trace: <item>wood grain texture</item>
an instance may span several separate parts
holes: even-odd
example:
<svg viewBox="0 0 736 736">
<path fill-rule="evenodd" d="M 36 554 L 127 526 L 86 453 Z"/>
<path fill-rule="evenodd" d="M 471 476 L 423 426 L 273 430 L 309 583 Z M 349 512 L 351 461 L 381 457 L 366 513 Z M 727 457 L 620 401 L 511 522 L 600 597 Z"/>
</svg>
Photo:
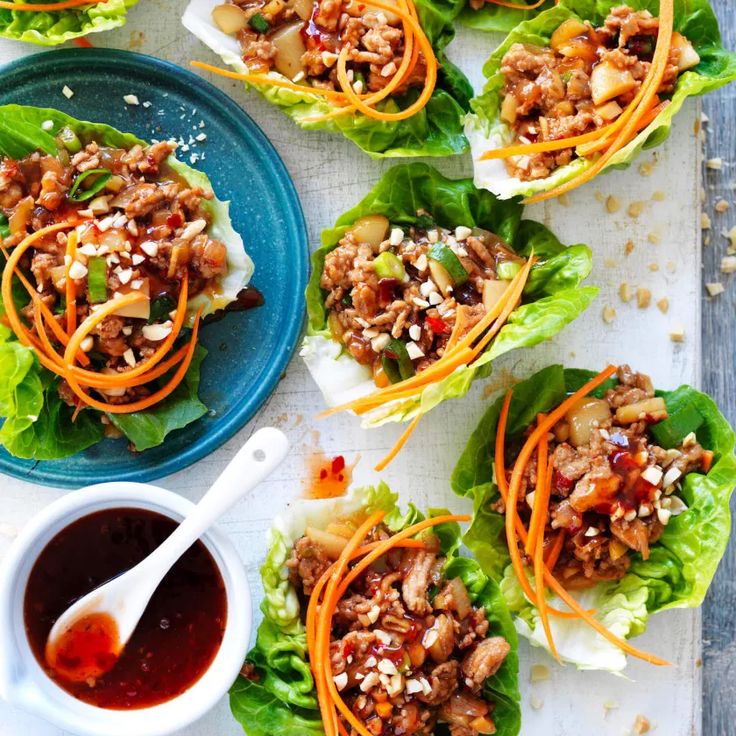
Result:
<svg viewBox="0 0 736 736">
<path fill-rule="evenodd" d="M 710 242 L 703 250 L 704 282 L 724 282 L 726 292 L 712 299 L 702 290 L 703 338 L 703 386 L 716 400 L 732 424 L 736 424 L 736 320 L 735 316 L 736 296 L 734 277 L 720 274 L 720 264 L 730 242 L 721 234 L 736 226 L 736 205 L 734 198 L 736 183 L 736 129 L 733 124 L 733 116 L 736 109 L 736 88 L 732 85 L 704 99 L 703 108 L 710 122 L 705 125 L 705 160 L 720 157 L 725 162 L 722 171 L 708 169 L 704 163 L 705 209 L 711 219 Z M 733 538 L 703 607 L 703 735 L 708 736 L 736 736 L 736 596 L 736 547 Z M 736 15 L 733 0 L 715 0 L 714 6 L 719 17 L 726 48 L 736 48 Z M 731 206 L 722 214 L 716 212 L 713 205 L 722 198 Z M 732 499 L 732 514 L 736 507 L 736 499 Z"/>
<path fill-rule="evenodd" d="M 700 380 L 700 317 L 701 269 L 699 239 L 699 152 L 693 131 L 698 109 L 691 102 L 681 111 L 668 144 L 643 156 L 631 170 L 609 174 L 571 195 L 567 203 L 551 202 L 529 210 L 527 216 L 542 220 L 567 243 L 586 242 L 593 247 L 596 267 L 590 280 L 602 289 L 591 310 L 557 338 L 535 349 L 517 352 L 496 362 L 494 375 L 462 401 L 445 404 L 422 421 L 422 428 L 383 476 L 406 499 L 422 505 L 449 505 L 461 512 L 469 506 L 450 495 L 447 480 L 466 438 L 489 402 L 487 397 L 536 368 L 554 361 L 585 367 L 626 361 L 650 372 L 663 388 Z M 656 617 L 637 644 L 672 659 L 678 666 L 657 671 L 633 662 L 627 680 L 600 673 L 577 673 L 569 667 L 558 671 L 546 654 L 522 644 L 521 686 L 524 693 L 524 734 L 622 736 L 641 713 L 665 736 L 697 736 L 700 732 L 701 707 L 700 616 L 696 611 L 672 611 Z M 371 469 L 398 437 L 400 427 L 364 432 L 353 417 L 341 416 L 317 423 L 314 416 L 324 404 L 300 360 L 294 359 L 277 390 L 255 418 L 233 440 L 194 467 L 159 482 L 195 500 L 254 429 L 272 423 L 289 434 L 295 453 L 257 495 L 226 516 L 221 526 L 233 538 L 247 566 L 256 608 L 261 596 L 258 568 L 264 554 L 264 534 L 274 514 L 301 493 L 306 458 L 318 447 L 330 454 L 343 453 L 350 462 L 360 455 L 356 482 L 376 482 Z M 308 222 L 310 241 L 316 247 L 321 229 L 354 204 L 393 162 L 372 162 L 341 137 L 302 132 L 253 92 L 245 93 L 238 83 L 207 77 L 239 102 L 270 136 L 296 182 Z M 170 0 L 147 0 L 132 10 L 126 28 L 92 38 L 96 45 L 138 50 L 184 65 L 193 58 L 216 60 L 180 27 Z M 14 531 L 62 492 L 6 478 L 0 502 L 0 556 L 6 550 Z M 479 87 L 480 67 L 495 43 L 487 35 L 462 30 L 449 53 Z M 0 736 L 62 736 L 61 731 L 0 703 Z M 179 736 L 235 736 L 241 732 L 224 700 L 216 709 Z M 652 290 L 652 306 L 645 310 L 619 300 L 618 289 L 622 282 Z M 37 51 L 32 47 L 0 40 L 0 63 Z M 462 157 L 432 162 L 445 173 L 457 176 L 469 173 L 469 161 Z M 530 666 L 536 662 L 551 666 L 554 675 L 545 682 L 529 684 Z M 676 345 L 669 340 L 670 329 L 683 327 L 686 342 Z M 610 325 L 600 317 L 605 306 L 615 307 L 617 315 Z M 665 315 L 653 305 L 661 297 L 669 297 L 671 307 Z M 606 198 L 615 197 L 621 208 L 609 215 Z M 38 104 L 64 106 L 60 90 L 59 98 Z M 623 255 L 626 241 L 634 243 L 634 253 Z M 647 163 L 650 176 L 640 175 L 640 163 Z M 532 699 L 545 703 L 540 709 L 531 708 Z M 631 204 L 643 212 L 639 215 L 629 213 Z M 706 736 L 727 731 L 705 729 Z M 720 120 L 731 121 L 724 107 Z M 663 202 L 654 192 L 668 192 Z"/>
</svg>

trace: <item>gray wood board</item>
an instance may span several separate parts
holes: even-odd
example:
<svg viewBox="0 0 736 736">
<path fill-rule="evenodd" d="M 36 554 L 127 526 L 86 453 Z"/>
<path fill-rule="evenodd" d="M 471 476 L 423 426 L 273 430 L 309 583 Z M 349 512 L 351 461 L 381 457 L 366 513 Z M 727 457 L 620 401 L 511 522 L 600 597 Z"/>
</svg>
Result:
<svg viewBox="0 0 736 736">
<path fill-rule="evenodd" d="M 725 276 L 720 273 L 721 258 L 725 255 L 728 240 L 721 234 L 736 226 L 736 127 L 733 122 L 736 109 L 736 88 L 732 85 L 704 99 L 703 108 L 710 121 L 705 127 L 705 160 L 720 157 L 725 163 L 721 171 L 704 168 L 705 194 L 705 210 L 711 219 L 710 244 L 703 250 L 704 282 L 723 282 L 727 291 L 713 299 L 703 289 L 702 334 L 703 386 L 716 400 L 732 424 L 736 424 L 736 376 L 734 372 L 736 353 L 736 292 L 732 283 L 734 276 Z M 703 611 L 703 735 L 708 736 L 736 736 L 736 679 L 733 672 L 736 667 L 736 546 L 732 540 L 706 600 Z M 719 17 L 726 48 L 736 49 L 736 13 L 733 0 L 716 0 L 713 4 Z M 718 215 L 713 206 L 721 197 L 731 205 L 726 212 Z M 736 508 L 736 499 L 732 499 L 732 513 Z"/>
</svg>

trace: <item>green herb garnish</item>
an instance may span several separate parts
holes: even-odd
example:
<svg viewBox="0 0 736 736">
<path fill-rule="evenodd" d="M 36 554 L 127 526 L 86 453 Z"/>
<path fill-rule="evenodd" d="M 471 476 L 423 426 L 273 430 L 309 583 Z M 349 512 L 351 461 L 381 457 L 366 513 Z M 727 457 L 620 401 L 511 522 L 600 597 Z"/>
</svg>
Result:
<svg viewBox="0 0 736 736">
<path fill-rule="evenodd" d="M 113 174 L 107 169 L 99 168 L 101 169 L 92 169 L 79 174 L 74 183 L 68 195 L 68 199 L 74 202 L 82 202 L 90 199 L 102 190 Z M 98 175 L 89 188 L 80 191 L 80 184 L 92 175 Z"/>
<path fill-rule="evenodd" d="M 267 33 L 270 29 L 270 24 L 261 13 L 256 13 L 250 18 L 249 23 L 252 29 L 259 33 Z"/>
</svg>

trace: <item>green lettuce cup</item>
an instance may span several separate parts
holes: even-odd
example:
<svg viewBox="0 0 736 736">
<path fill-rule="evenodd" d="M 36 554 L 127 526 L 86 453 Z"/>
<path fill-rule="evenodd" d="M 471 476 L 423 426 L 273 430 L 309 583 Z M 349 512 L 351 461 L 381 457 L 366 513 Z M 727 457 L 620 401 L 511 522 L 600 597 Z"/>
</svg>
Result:
<svg viewBox="0 0 736 736">
<path fill-rule="evenodd" d="M 112 425 L 139 451 L 162 444 L 171 431 L 182 428 L 206 414 L 207 408 L 198 398 L 201 365 L 207 351 L 198 344 L 184 379 L 167 398 L 147 409 L 128 414 L 106 414 L 90 407 L 78 412 L 59 397 L 59 377 L 41 365 L 34 350 L 19 342 L 14 332 L 4 324 L 0 325 L 0 417 L 5 417 L 0 432 L 0 443 L 14 456 L 27 459 L 50 460 L 74 455 L 104 439 L 106 425 Z M 19 160 L 35 151 L 53 157 L 61 156 L 60 137 L 73 140 L 77 151 L 88 143 L 128 150 L 148 144 L 132 134 L 121 132 L 107 125 L 78 120 L 56 110 L 14 105 L 0 106 L 0 174 L 4 160 Z M 226 250 L 227 272 L 217 277 L 212 289 L 199 292 L 188 301 L 184 329 L 192 325 L 197 310 L 202 309 L 202 315 L 209 315 L 228 306 L 248 283 L 254 270 L 241 238 L 231 225 L 228 203 L 214 197 L 201 203 L 209 218 L 208 235 L 224 244 Z M 204 192 L 212 192 L 212 186 L 207 176 L 185 164 L 171 154 L 164 163 L 192 188 L 200 187 Z M 18 312 L 30 303 L 27 292 L 16 279 L 13 288 L 13 301 Z M 8 218 L 0 211 L 0 241 L 11 235 Z M 160 386 L 171 376 L 170 372 L 158 379 Z"/>
<path fill-rule="evenodd" d="M 554 6 L 553 0 L 548 0 L 542 5 L 535 8 L 537 0 L 511 0 L 512 4 L 523 5 L 528 5 L 531 9 L 512 8 L 497 4 L 490 0 L 476 0 L 476 4 L 471 0 L 469 0 L 459 17 L 460 22 L 467 26 L 478 30 L 490 32 L 508 33 L 523 21 L 532 19 L 536 14 Z"/>
<path fill-rule="evenodd" d="M 138 0 L 106 0 L 102 2 L 92 2 L 88 5 L 60 10 L 37 11 L 0 9 L 0 37 L 47 46 L 56 45 L 97 32 L 110 30 L 125 25 L 128 10 L 136 4 Z M 18 2 L 27 2 L 27 0 L 18 0 Z"/>
<path fill-rule="evenodd" d="M 680 488 L 675 493 L 678 514 L 671 513 L 660 537 L 648 545 L 648 556 L 631 551 L 628 569 L 620 579 L 599 581 L 594 586 L 574 591 L 578 601 L 584 608 L 595 611 L 595 618 L 620 638 L 631 638 L 644 632 L 650 615 L 673 608 L 692 608 L 701 605 L 728 542 L 731 525 L 729 500 L 736 481 L 736 459 L 734 455 L 734 432 L 711 398 L 687 385 L 671 391 L 655 391 L 664 400 L 669 418 L 652 429 L 653 442 L 666 448 L 675 446 L 691 431 L 703 449 L 713 453 L 709 469 L 692 470 L 679 478 Z M 516 622 L 517 631 L 534 645 L 549 649 L 537 608 L 526 598 L 511 567 L 504 529 L 505 518 L 496 505 L 499 495 L 493 459 L 498 424 L 503 401 L 501 396 L 487 411 L 472 434 L 454 469 L 451 481 L 454 493 L 474 499 L 474 519 L 462 541 L 471 549 L 486 574 L 498 581 Z M 514 386 L 506 430 L 506 444 L 515 448 L 538 414 L 550 411 L 594 376 L 595 372 L 567 369 L 553 364 Z M 550 619 L 554 640 L 561 658 L 580 668 L 621 672 L 627 664 L 624 653 L 580 620 Z M 600 398 L 618 383 L 615 376 L 590 395 Z M 550 605 L 560 605 L 559 600 L 548 596 Z"/>
<path fill-rule="evenodd" d="M 517 196 L 528 197 L 551 190 L 582 174 L 593 165 L 595 157 L 577 157 L 552 169 L 546 177 L 525 179 L 511 173 L 503 159 L 481 160 L 482 154 L 514 143 L 514 131 L 502 117 L 505 78 L 501 70 L 503 58 L 515 43 L 538 47 L 548 47 L 553 34 L 564 22 L 572 20 L 589 21 L 595 27 L 600 27 L 612 9 L 623 5 L 619 0 L 562 0 L 559 4 L 516 26 L 485 63 L 484 72 L 487 81 L 482 93 L 471 101 L 472 112 L 466 118 L 465 131 L 471 146 L 476 186 L 490 190 L 504 200 Z M 628 167 L 641 151 L 661 144 L 668 136 L 674 117 L 688 97 L 703 95 L 736 79 L 736 54 L 724 49 L 716 17 L 707 0 L 674 0 L 674 30 L 684 36 L 693 46 L 699 57 L 697 65 L 679 74 L 672 93 L 661 97 L 670 103 L 626 145 L 613 156 L 603 169 Z M 648 10 L 657 17 L 659 2 L 651 0 L 632 0 L 625 5 L 635 10 Z"/>
<path fill-rule="evenodd" d="M 329 294 L 321 285 L 325 263 L 357 221 L 378 216 L 386 221 L 387 231 L 379 239 L 395 231 L 407 232 L 428 227 L 453 231 L 480 232 L 501 246 L 503 258 L 516 259 L 510 266 L 512 273 L 518 272 L 520 259 L 536 258 L 523 291 L 521 302 L 510 314 L 505 324 L 474 361 L 457 367 L 443 378 L 438 378 L 410 397 L 388 402 L 363 415 L 364 426 L 373 427 L 389 422 L 404 422 L 426 413 L 445 400 L 465 396 L 474 380 L 489 376 L 494 358 L 515 349 L 532 346 L 554 336 L 587 308 L 597 293 L 596 287 L 580 285 L 590 272 L 592 263 L 590 250 L 584 245 L 565 246 L 542 224 L 522 219 L 523 206 L 517 202 L 502 202 L 487 192 L 475 188 L 469 179 L 452 180 L 422 162 L 391 168 L 358 205 L 341 216 L 333 228 L 323 231 L 322 246 L 312 256 L 312 274 L 306 293 L 308 315 L 307 334 L 302 344 L 301 355 L 331 408 L 377 391 L 376 379 L 370 366 L 359 362 L 347 348 L 344 339 L 337 340 L 330 324 L 332 310 L 325 305 Z M 399 337 L 409 343 L 417 328 L 408 324 Z M 382 275 L 384 253 L 367 269 Z M 416 319 L 433 325 L 432 309 L 419 313 Z M 431 278 L 419 289 L 429 287 L 429 281 L 441 282 L 429 263 Z M 458 253 L 463 254 L 449 235 L 447 241 Z M 421 362 L 413 361 L 419 371 L 416 375 L 421 377 Z M 444 326 L 446 338 L 452 324 L 448 322 Z M 450 253 L 448 266 L 457 265 Z M 430 292 L 428 299 L 437 301 Z"/>
<path fill-rule="evenodd" d="M 469 109 L 469 101 L 474 92 L 462 72 L 447 59 L 444 49 L 454 36 L 453 21 L 462 8 L 461 0 L 416 0 L 415 5 L 421 26 L 433 48 L 439 64 L 439 75 L 436 87 L 426 106 L 407 119 L 396 121 L 377 120 L 360 113 L 314 122 L 309 119 L 331 113 L 338 109 L 334 104 L 312 93 L 304 85 L 304 92 L 265 84 L 251 85 L 270 102 L 278 107 L 300 127 L 309 130 L 323 130 L 343 135 L 370 156 L 375 158 L 388 157 L 446 156 L 459 154 L 469 150 L 463 130 L 462 118 Z M 191 0 L 182 19 L 184 26 L 221 58 L 224 63 L 240 74 L 249 74 L 237 37 L 223 32 L 213 19 L 212 12 L 220 0 Z M 376 107 L 383 112 L 395 113 L 408 107 L 418 98 L 417 87 L 408 91 L 391 95 Z M 291 79 L 273 69 L 269 74 L 274 80 L 287 82 Z"/>
<path fill-rule="evenodd" d="M 294 585 L 294 565 L 288 566 L 294 546 L 306 533 L 317 534 L 341 519 L 361 520 L 376 511 L 386 512 L 383 523 L 391 533 L 396 533 L 422 520 L 424 516 L 411 504 L 404 514 L 397 507 L 397 497 L 383 482 L 375 487 L 353 489 L 347 496 L 321 500 L 300 500 L 291 504 L 288 511 L 277 516 L 269 533 L 266 558 L 261 570 L 264 597 L 261 606 L 263 619 L 258 628 L 255 645 L 248 655 L 243 674 L 233 686 L 230 693 L 230 704 L 233 715 L 248 736 L 271 736 L 280 732 L 292 736 L 317 736 L 324 734 L 313 676 L 310 667 L 305 622 L 308 597 Z M 487 637 L 502 637 L 509 644 L 508 653 L 499 669 L 485 680 L 478 695 L 489 704 L 491 717 L 500 736 L 516 736 L 520 729 L 517 637 L 498 585 L 485 574 L 474 560 L 460 555 L 461 531 L 458 524 L 446 522 L 432 528 L 440 543 L 438 554 L 445 558 L 442 574 L 446 580 L 457 578 L 462 582 L 474 607 L 484 609 L 488 626 Z M 446 510 L 430 509 L 428 516 L 445 515 Z"/>
</svg>

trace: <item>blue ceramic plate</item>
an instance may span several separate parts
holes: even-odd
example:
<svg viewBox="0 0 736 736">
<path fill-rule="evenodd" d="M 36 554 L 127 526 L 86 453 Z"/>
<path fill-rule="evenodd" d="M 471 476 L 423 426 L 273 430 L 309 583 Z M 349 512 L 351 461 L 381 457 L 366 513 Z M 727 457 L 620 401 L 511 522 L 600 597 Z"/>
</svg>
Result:
<svg viewBox="0 0 736 736">
<path fill-rule="evenodd" d="M 192 164 L 208 173 L 219 199 L 230 200 L 233 225 L 242 236 L 256 269 L 251 283 L 265 295 L 265 306 L 231 315 L 202 329 L 201 341 L 210 353 L 203 365 L 200 397 L 211 413 L 185 428 L 171 434 L 163 445 L 135 455 L 128 451 L 126 440 L 106 440 L 76 456 L 62 460 L 35 462 L 16 459 L 0 448 L 0 472 L 47 485 L 71 487 L 112 480 L 146 482 L 181 469 L 211 453 L 245 424 L 273 391 L 298 343 L 304 312 L 303 294 L 308 270 L 308 249 L 305 223 L 296 192 L 285 167 L 270 142 L 245 112 L 215 87 L 177 66 L 141 54 L 105 49 L 64 49 L 23 58 L 0 69 L 0 104 L 17 103 L 58 109 L 80 119 L 105 123 L 148 140 L 156 138 L 194 139 L 189 151 L 177 154 L 189 164 L 193 153 L 204 157 Z M 127 106 L 122 97 L 134 93 L 142 104 Z M 65 85 L 75 92 L 69 100 L 61 93 Z M 202 132 L 207 136 L 205 141 L 195 141 Z"/>
</svg>

